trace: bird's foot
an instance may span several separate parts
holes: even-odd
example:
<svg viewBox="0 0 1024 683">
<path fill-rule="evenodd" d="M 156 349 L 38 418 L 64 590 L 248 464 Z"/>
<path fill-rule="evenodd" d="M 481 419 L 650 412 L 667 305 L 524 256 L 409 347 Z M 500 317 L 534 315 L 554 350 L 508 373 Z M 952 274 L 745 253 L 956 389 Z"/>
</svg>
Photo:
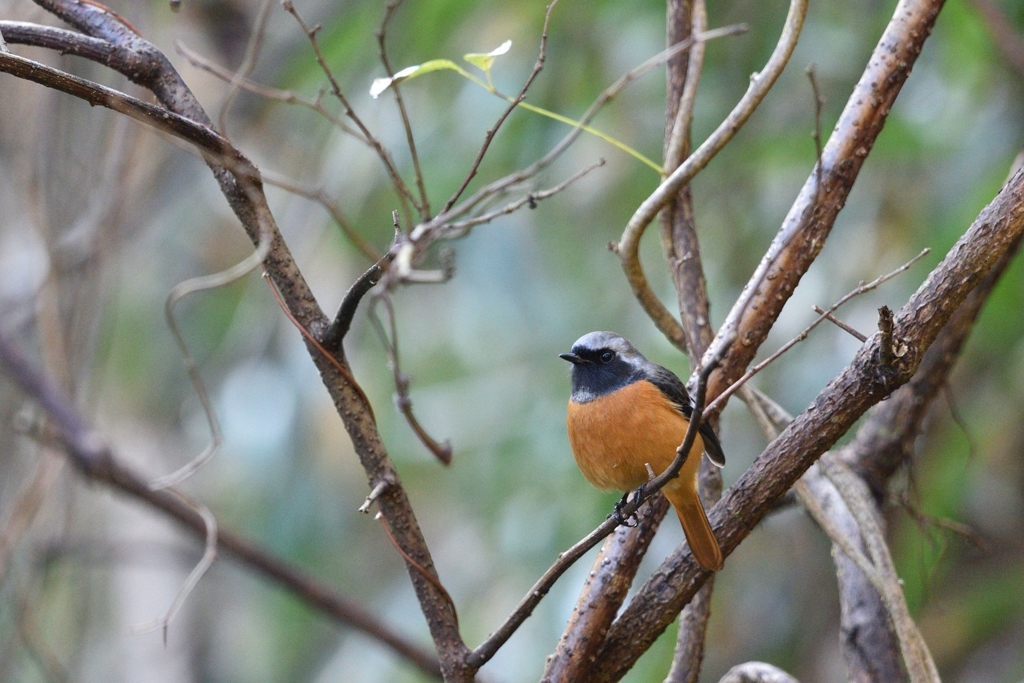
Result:
<svg viewBox="0 0 1024 683">
<path fill-rule="evenodd" d="M 644 499 L 644 491 L 645 485 L 641 484 L 636 490 L 626 492 L 619 501 L 615 504 L 613 512 L 611 515 L 619 525 L 630 527 L 637 527 L 639 520 L 636 513 Z"/>
</svg>

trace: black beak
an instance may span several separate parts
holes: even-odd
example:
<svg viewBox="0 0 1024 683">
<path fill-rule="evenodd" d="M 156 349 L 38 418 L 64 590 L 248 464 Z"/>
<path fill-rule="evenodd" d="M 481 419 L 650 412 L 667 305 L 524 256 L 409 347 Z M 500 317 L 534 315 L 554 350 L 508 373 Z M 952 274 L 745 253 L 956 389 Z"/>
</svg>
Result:
<svg viewBox="0 0 1024 683">
<path fill-rule="evenodd" d="M 559 357 L 573 364 L 574 365 L 578 365 L 587 361 L 573 353 L 564 353 L 559 355 Z"/>
</svg>

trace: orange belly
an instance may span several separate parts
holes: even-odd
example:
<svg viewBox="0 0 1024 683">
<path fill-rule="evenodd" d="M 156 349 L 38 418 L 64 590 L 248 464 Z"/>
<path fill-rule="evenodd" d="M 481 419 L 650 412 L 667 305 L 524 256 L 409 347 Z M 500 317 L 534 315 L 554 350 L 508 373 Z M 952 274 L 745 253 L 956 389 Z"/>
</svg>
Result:
<svg viewBox="0 0 1024 683">
<path fill-rule="evenodd" d="M 637 381 L 620 390 L 586 403 L 569 402 L 567 420 L 569 440 L 578 466 L 589 482 L 600 489 L 627 491 L 649 480 L 646 464 L 650 464 L 655 474 L 659 474 L 670 465 L 688 427 L 688 421 L 654 385 L 646 381 Z M 675 488 L 688 479 L 693 488 L 704 444 L 699 433 L 680 475 L 681 480 L 675 480 L 666 488 Z"/>
</svg>

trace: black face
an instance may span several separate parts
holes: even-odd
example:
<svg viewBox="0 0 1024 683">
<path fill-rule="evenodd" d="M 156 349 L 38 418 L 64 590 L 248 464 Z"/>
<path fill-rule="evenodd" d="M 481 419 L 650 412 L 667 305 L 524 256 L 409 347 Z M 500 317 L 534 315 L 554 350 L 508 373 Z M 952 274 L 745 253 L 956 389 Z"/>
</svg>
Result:
<svg viewBox="0 0 1024 683">
<path fill-rule="evenodd" d="M 641 374 L 640 370 L 614 350 L 606 347 L 597 349 L 575 346 L 572 353 L 561 354 L 561 358 L 573 363 L 572 376 L 572 401 L 579 403 L 587 402 L 618 390 L 638 379 Z"/>
</svg>

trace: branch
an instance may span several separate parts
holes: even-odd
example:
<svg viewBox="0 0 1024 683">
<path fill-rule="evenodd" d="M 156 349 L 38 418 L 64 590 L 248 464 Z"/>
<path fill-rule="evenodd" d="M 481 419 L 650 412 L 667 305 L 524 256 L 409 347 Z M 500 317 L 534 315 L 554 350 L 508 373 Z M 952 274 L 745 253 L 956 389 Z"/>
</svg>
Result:
<svg viewBox="0 0 1024 683">
<path fill-rule="evenodd" d="M 822 322 L 830 318 L 831 314 L 851 299 L 870 291 L 910 268 L 914 264 L 930 252 L 930 248 L 925 248 L 911 260 L 892 271 L 866 284 L 862 283 L 842 297 L 826 311 L 822 311 L 816 319 L 797 335 L 768 357 L 753 367 L 720 394 L 708 407 L 708 412 L 712 413 L 721 409 L 727 399 L 754 376 L 798 343 L 806 339 L 810 332 Z M 882 335 L 882 364 L 888 366 L 891 362 L 891 317 L 888 322 L 890 339 L 886 341 L 886 335 Z M 880 329 L 885 324 L 880 318 Z"/>
<path fill-rule="evenodd" d="M 461 184 L 446 203 L 441 212 L 443 214 L 451 210 L 475 176 L 492 140 L 501 126 L 514 109 L 523 101 L 530 86 L 542 70 L 546 59 L 548 29 L 552 12 L 558 0 L 553 0 L 547 5 L 541 37 L 538 58 L 530 74 L 524 83 L 519 93 L 500 116 L 492 127 L 487 130 L 484 141 L 469 171 Z"/>
<path fill-rule="evenodd" d="M 379 50 L 379 56 L 388 76 L 392 79 L 391 90 L 393 91 L 405 131 L 420 199 L 418 207 L 422 221 L 429 220 L 431 211 L 411 124 L 401 92 L 399 83 L 394 80 L 395 75 L 387 52 L 387 30 L 394 13 L 403 0 L 389 0 L 385 7 L 385 12 L 380 26 L 376 32 Z"/>
<path fill-rule="evenodd" d="M 331 323 L 323 338 L 323 346 L 329 353 L 336 353 L 341 352 L 344 339 L 350 328 L 359 304 L 364 296 L 377 284 L 384 275 L 387 267 L 394 260 L 394 254 L 389 251 L 357 279 L 351 286 L 347 292 L 334 319 Z"/>
<path fill-rule="evenodd" d="M 161 52 L 106 13 L 89 4 L 59 0 L 36 0 L 41 5 L 91 36 L 111 41 L 109 65 L 149 88 L 169 110 L 164 110 L 8 53 L 0 53 L 0 69 L 115 109 L 162 129 L 163 122 L 186 139 L 198 138 L 201 146 L 212 145 L 225 153 L 208 156 L 208 162 L 226 198 L 253 242 L 258 244 L 263 233 L 271 236 L 271 249 L 264 264 L 291 317 L 305 333 L 308 350 L 344 424 L 372 488 L 382 481 L 391 483 L 376 502 L 403 554 L 414 560 L 405 564 L 441 659 L 441 670 L 453 680 L 468 681 L 473 675 L 465 666 L 466 649 L 444 592 L 438 589 L 436 573 L 425 539 L 358 385 L 346 378 L 352 377 L 345 360 L 322 354 L 315 339 L 330 326 L 281 237 L 262 191 L 257 170 L 236 150 L 209 128 L 209 118 Z"/>
<path fill-rule="evenodd" d="M 646 278 L 639 260 L 639 244 L 643 233 L 656 216 L 676 195 L 733 137 L 749 118 L 771 88 L 787 63 L 797 41 L 807 9 L 807 0 L 791 0 L 790 8 L 778 44 L 763 70 L 752 78 L 747 91 L 728 116 L 698 149 L 669 176 L 636 210 L 626 226 L 617 248 L 623 268 L 634 294 L 657 327 L 672 343 L 682 350 L 686 350 L 685 334 L 679 324 L 655 295 Z"/>
<path fill-rule="evenodd" d="M 844 205 L 861 167 L 883 126 L 893 104 L 938 16 L 943 0 L 901 0 L 822 152 L 821 164 L 816 164 L 771 245 L 720 329 L 718 337 L 736 332 L 741 343 L 735 344 L 712 381 L 709 393 L 715 397 L 742 375 L 771 329 L 802 276 L 820 252 L 840 210 Z"/>
<path fill-rule="evenodd" d="M 104 484 L 172 517 L 187 530 L 200 539 L 207 538 L 207 521 L 187 503 L 168 490 L 152 490 L 144 478 L 119 462 L 99 434 L 91 429 L 73 406 L 71 399 L 34 369 L 5 336 L 0 335 L 0 362 L 25 393 L 37 402 L 52 419 L 71 462 L 86 479 Z M 435 656 L 393 632 L 373 615 L 287 563 L 253 546 L 249 541 L 221 529 L 216 536 L 218 548 L 265 578 L 275 582 L 309 606 L 382 642 L 425 672 L 439 679 L 441 670 Z"/>
<path fill-rule="evenodd" d="M 618 514 L 610 515 L 599 527 L 558 557 L 556 561 L 535 584 L 502 626 L 472 653 L 469 661 L 479 666 L 487 662 L 529 615 L 559 577 L 585 553 L 613 531 L 620 524 L 616 518 L 626 519 L 635 514 L 644 503 L 652 498 L 664 485 L 677 476 L 696 438 L 701 421 L 707 379 L 713 369 L 713 365 L 703 369 L 694 400 L 693 410 L 689 419 L 689 425 L 682 444 L 678 447 L 676 456 L 669 468 L 636 490 L 618 510 Z"/>
<path fill-rule="evenodd" d="M 330 84 L 332 92 L 341 104 L 346 114 L 355 124 L 364 137 L 374 149 L 384 165 L 389 175 L 404 209 L 406 221 L 410 221 L 406 204 L 407 200 L 417 207 L 416 200 L 399 173 L 389 153 L 369 130 L 351 106 L 332 71 L 328 65 L 319 45 L 316 35 L 322 26 L 309 27 L 295 8 L 291 0 L 283 0 L 282 5 L 286 11 L 292 15 L 305 33 L 315 54 L 316 60 Z"/>
<path fill-rule="evenodd" d="M 877 366 L 879 342 L 877 333 L 862 347 L 851 362 L 753 463 L 708 515 L 725 556 L 732 552 L 811 464 L 840 438 L 867 410 L 911 379 L 928 347 L 965 298 L 1024 233 L 1024 173 L 1018 172 L 991 202 L 895 317 L 894 334 L 906 350 L 888 369 Z M 621 677 L 694 595 L 707 576 L 684 550 L 678 548 L 649 579 L 613 626 L 593 670 L 601 673 L 594 681 L 612 681 Z"/>
</svg>

